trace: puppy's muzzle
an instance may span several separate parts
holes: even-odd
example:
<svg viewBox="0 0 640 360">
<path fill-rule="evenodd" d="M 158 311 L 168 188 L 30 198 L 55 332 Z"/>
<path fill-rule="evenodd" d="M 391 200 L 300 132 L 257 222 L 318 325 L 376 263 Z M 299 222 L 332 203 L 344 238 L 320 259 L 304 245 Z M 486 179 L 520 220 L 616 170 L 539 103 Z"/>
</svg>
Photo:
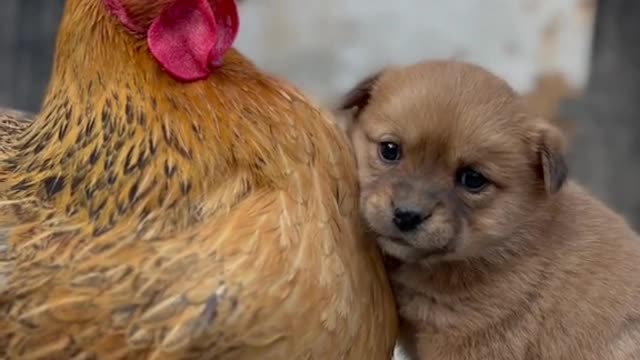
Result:
<svg viewBox="0 0 640 360">
<path fill-rule="evenodd" d="M 425 215 L 422 211 L 410 209 L 396 208 L 394 210 L 393 224 L 402 232 L 408 232 L 413 231 L 419 227 L 429 216 L 430 214 Z"/>
<path fill-rule="evenodd" d="M 393 214 L 392 222 L 400 232 L 405 233 L 414 231 L 430 218 L 433 211 L 440 203 L 439 189 L 432 183 L 421 178 L 406 177 L 394 183 L 392 188 L 393 192 L 392 204 Z"/>
</svg>

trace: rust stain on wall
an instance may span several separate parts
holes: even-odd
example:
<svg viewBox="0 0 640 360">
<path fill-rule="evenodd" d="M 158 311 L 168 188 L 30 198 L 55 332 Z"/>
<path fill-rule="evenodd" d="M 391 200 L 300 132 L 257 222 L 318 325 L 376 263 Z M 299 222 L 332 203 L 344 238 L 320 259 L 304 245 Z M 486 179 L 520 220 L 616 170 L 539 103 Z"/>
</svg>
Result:
<svg viewBox="0 0 640 360">
<path fill-rule="evenodd" d="M 561 105 L 564 101 L 577 99 L 584 94 L 582 90 L 570 86 L 565 76 L 559 72 L 553 72 L 540 75 L 537 79 L 535 87 L 533 90 L 523 95 L 525 103 L 531 113 L 535 116 L 540 116 L 550 120 L 560 127 L 569 138 L 574 134 L 576 125 L 573 119 L 561 115 L 559 111 Z"/>
</svg>

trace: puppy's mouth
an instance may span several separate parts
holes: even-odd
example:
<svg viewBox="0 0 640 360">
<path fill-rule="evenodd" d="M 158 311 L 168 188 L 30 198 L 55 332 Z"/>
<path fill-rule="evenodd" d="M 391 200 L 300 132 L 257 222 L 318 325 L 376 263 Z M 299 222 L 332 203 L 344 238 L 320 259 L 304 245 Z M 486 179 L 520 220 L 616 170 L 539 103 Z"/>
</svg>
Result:
<svg viewBox="0 0 640 360">
<path fill-rule="evenodd" d="M 421 259 L 425 259 L 438 256 L 442 256 L 450 253 L 453 251 L 448 247 L 445 247 L 441 248 L 436 248 L 427 250 L 423 250 L 420 255 Z"/>
<path fill-rule="evenodd" d="M 379 239 L 380 245 L 384 258 L 385 265 L 388 270 L 395 270 L 404 263 L 414 263 L 433 258 L 446 255 L 452 253 L 453 249 L 449 246 L 428 248 L 422 249 L 413 245 L 405 239 L 398 237 L 384 237 Z"/>
<path fill-rule="evenodd" d="M 408 241 L 401 237 L 396 237 L 390 236 L 392 237 L 388 237 L 389 240 L 395 243 L 399 244 L 403 246 L 409 247 L 413 247 L 413 245 Z"/>
</svg>

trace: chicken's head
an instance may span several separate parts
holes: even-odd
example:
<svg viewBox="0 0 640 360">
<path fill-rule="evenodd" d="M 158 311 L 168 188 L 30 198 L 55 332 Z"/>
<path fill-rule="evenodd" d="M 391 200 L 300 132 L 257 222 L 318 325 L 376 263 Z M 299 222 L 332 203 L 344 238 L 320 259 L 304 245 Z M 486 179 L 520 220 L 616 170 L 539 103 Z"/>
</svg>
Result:
<svg viewBox="0 0 640 360">
<path fill-rule="evenodd" d="M 166 71 L 177 80 L 188 82 L 206 78 L 212 70 L 220 66 L 225 52 L 230 49 L 237 35 L 239 20 L 235 0 L 103 0 L 108 11 L 132 34 L 145 37 L 151 54 Z"/>
</svg>

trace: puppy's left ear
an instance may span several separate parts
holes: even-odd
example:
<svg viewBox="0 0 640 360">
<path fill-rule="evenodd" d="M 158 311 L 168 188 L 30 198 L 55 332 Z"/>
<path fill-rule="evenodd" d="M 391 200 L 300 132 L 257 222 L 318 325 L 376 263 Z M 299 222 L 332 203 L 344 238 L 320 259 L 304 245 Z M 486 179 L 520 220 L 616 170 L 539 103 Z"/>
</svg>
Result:
<svg viewBox="0 0 640 360">
<path fill-rule="evenodd" d="M 543 181 L 547 194 L 554 194 L 560 190 L 567 180 L 569 170 L 566 159 L 566 139 L 560 130 L 545 120 L 541 119 L 537 123 L 534 129 L 532 138 L 537 160 L 537 170 L 540 177 Z"/>
</svg>

